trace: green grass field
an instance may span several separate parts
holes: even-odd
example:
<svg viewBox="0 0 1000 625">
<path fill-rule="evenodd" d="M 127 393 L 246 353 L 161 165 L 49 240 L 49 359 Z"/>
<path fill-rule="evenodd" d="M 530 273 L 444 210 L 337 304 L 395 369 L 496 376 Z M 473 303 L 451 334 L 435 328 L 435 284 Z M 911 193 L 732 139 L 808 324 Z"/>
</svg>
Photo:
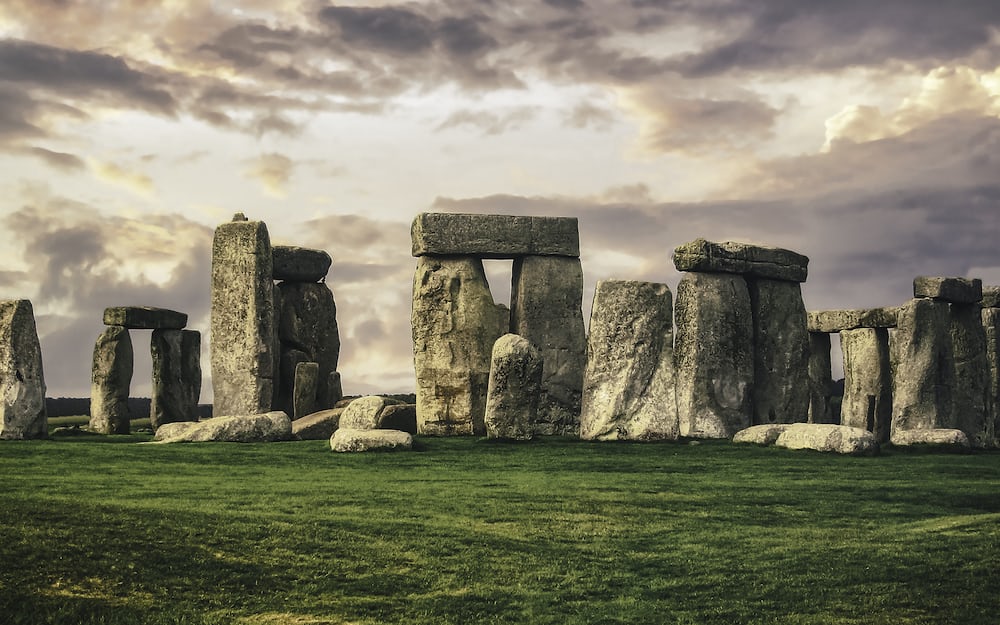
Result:
<svg viewBox="0 0 1000 625">
<path fill-rule="evenodd" d="M 82 436 L 45 441 L 0 443 L 0 623 L 260 623 L 461 624 L 486 623 L 597 624 L 602 623 L 993 624 L 1000 622 L 1000 454 L 889 453 L 873 458 L 842 457 L 726 444 L 596 444 L 557 438 L 518 446 L 471 439 L 419 439 L 420 453 L 333 455 L 325 441 L 260 444 L 134 445 L 148 434 L 125 437 Z"/>
</svg>

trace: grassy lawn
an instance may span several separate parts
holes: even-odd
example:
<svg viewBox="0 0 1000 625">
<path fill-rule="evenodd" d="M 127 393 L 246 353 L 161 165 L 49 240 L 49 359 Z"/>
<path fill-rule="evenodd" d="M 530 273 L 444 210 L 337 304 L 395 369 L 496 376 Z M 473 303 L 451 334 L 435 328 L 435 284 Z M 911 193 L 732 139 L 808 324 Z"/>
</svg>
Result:
<svg viewBox="0 0 1000 625">
<path fill-rule="evenodd" d="M 333 455 L 325 441 L 246 445 L 230 444 L 134 445 L 142 435 L 123 437 L 82 436 L 46 441 L 0 443 L 0 621 L 7 623 L 310 623 L 510 623 L 573 624 L 577 623 L 994 624 L 1000 621 L 1000 453 L 956 455 L 891 452 L 875 458 L 832 457 L 813 453 L 715 443 L 688 445 L 597 444 L 557 438 L 524 445 L 494 444 L 472 439 L 420 439 L 421 453 Z"/>
</svg>

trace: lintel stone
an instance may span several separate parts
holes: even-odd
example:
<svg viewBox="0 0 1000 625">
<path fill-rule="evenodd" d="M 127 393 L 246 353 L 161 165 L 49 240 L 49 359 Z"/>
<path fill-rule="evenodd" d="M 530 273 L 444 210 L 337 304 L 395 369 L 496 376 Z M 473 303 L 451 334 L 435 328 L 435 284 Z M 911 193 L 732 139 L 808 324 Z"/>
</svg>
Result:
<svg viewBox="0 0 1000 625">
<path fill-rule="evenodd" d="M 107 326 L 119 326 L 128 329 L 171 329 L 176 330 L 183 329 L 186 325 L 188 318 L 187 314 L 167 309 L 151 307 L 127 306 L 107 307 L 104 312 L 103 323 Z"/>
<path fill-rule="evenodd" d="M 982 286 L 982 299 L 981 304 L 983 308 L 1000 308 L 1000 286 Z"/>
<path fill-rule="evenodd" d="M 812 332 L 835 333 L 843 331 L 864 328 L 893 328 L 897 326 L 898 307 L 883 307 L 867 309 L 808 311 L 808 330 Z"/>
<path fill-rule="evenodd" d="M 786 249 L 735 242 L 713 242 L 700 238 L 679 246 L 674 250 L 673 259 L 676 268 L 680 271 L 733 273 L 758 278 L 802 282 L 806 281 L 808 270 L 808 257 Z"/>
<path fill-rule="evenodd" d="M 981 301 L 983 297 L 982 280 L 956 277 L 931 277 L 921 276 L 914 279 L 914 298 L 930 298 L 960 304 L 973 304 Z"/>
<path fill-rule="evenodd" d="M 579 244 L 578 221 L 576 217 L 552 217 L 435 213 L 421 213 L 416 216 L 411 227 L 412 255 L 416 257 L 428 255 L 459 255 L 493 259 L 516 258 L 533 255 L 579 257 Z"/>
<path fill-rule="evenodd" d="M 273 262 L 272 271 L 274 280 L 281 281 L 285 280 L 300 282 L 319 282 L 325 278 L 332 263 L 332 259 L 328 253 L 322 250 L 293 246 L 276 245 L 272 247 Z"/>
</svg>

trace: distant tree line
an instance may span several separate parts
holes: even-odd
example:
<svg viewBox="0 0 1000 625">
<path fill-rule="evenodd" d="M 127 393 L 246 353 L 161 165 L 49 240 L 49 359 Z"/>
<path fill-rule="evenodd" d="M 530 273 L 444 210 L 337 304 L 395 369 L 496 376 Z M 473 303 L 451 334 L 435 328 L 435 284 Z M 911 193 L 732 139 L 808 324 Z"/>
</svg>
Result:
<svg viewBox="0 0 1000 625">
<path fill-rule="evenodd" d="M 48 417 L 90 415 L 90 398 L 72 398 L 60 397 L 58 398 L 46 398 L 46 406 Z M 151 400 L 147 398 L 128 398 L 128 405 L 131 419 L 144 418 L 149 417 Z M 203 404 L 198 406 L 199 418 L 207 418 L 211 416 L 212 410 L 212 404 Z"/>
</svg>

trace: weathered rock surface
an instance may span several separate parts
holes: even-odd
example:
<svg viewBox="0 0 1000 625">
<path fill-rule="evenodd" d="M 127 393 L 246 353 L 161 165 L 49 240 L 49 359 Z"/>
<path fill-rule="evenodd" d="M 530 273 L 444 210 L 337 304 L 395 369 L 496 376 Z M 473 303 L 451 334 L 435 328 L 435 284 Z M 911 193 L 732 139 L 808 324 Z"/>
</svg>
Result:
<svg viewBox="0 0 1000 625">
<path fill-rule="evenodd" d="M 164 424 L 157 429 L 154 440 L 161 443 L 188 442 L 237 442 L 244 443 L 267 442 L 290 440 L 292 436 L 291 421 L 285 412 L 273 411 L 268 413 L 240 416 L 219 416 L 197 422 L 180 422 Z"/>
<path fill-rule="evenodd" d="M 211 329 L 212 345 L 211 359 L 214 396 L 214 409 L 217 414 L 258 414 L 269 410 L 273 401 L 276 357 L 275 315 L 272 273 L 272 251 L 266 225 L 257 221 L 233 221 L 216 227 L 213 245 Z"/>
<path fill-rule="evenodd" d="M 133 349 L 128 329 L 120 326 L 109 326 L 98 336 L 93 353 L 91 384 L 91 400 L 89 429 L 95 432 L 105 434 L 126 434 L 130 432 L 129 412 L 127 403 L 133 370 Z"/>
<path fill-rule="evenodd" d="M 915 298 L 931 298 L 952 303 L 965 304 L 971 304 L 980 302 L 983 294 L 982 283 L 981 279 L 971 279 L 956 277 L 931 277 L 921 276 L 914 279 L 913 290 Z"/>
<path fill-rule="evenodd" d="M 317 411 L 317 396 L 319 372 L 319 364 L 314 362 L 299 362 L 296 367 L 294 377 L 293 400 L 293 418 L 297 419 Z"/>
<path fill-rule="evenodd" d="M 396 400 L 380 396 L 366 396 L 354 400 L 346 407 L 340 418 L 340 427 L 347 429 L 361 430 L 374 429 L 386 429 L 383 425 L 382 418 L 388 406 L 403 403 Z"/>
<path fill-rule="evenodd" d="M 300 440 L 328 440 L 338 428 L 341 415 L 345 408 L 333 408 L 313 413 L 292 421 L 292 436 Z"/>
<path fill-rule="evenodd" d="M 525 338 L 538 348 L 543 360 L 542 392 L 536 424 L 536 434 L 578 434 L 587 344 L 582 310 L 583 276 L 580 260 L 575 258 L 530 256 L 515 260 L 513 266 L 510 319 L 510 331 Z"/>
<path fill-rule="evenodd" d="M 872 433 L 863 429 L 840 425 L 824 424 L 800 424 L 791 424 L 775 441 L 775 446 L 790 449 L 808 449 L 823 452 L 856 455 L 872 455 L 879 453 L 879 445 Z"/>
<path fill-rule="evenodd" d="M 487 438 L 514 440 L 530 440 L 533 436 L 542 386 L 543 361 L 540 351 L 526 339 L 516 334 L 505 334 L 495 342 L 492 353 L 485 416 Z"/>
<path fill-rule="evenodd" d="M 20 439 L 43 438 L 49 434 L 45 401 L 46 388 L 43 375 L 42 356 L 37 335 L 32 306 L 28 299 L 0 301 L 0 439 Z"/>
<path fill-rule="evenodd" d="M 331 438 L 331 449 L 335 452 L 395 451 L 412 450 L 412 437 L 409 433 L 395 430 L 358 430 L 339 428 Z"/>
<path fill-rule="evenodd" d="M 177 330 L 182 329 L 186 326 L 188 318 L 187 314 L 167 309 L 148 307 L 123 306 L 106 308 L 103 317 L 103 323 L 108 326 L 119 326 L 131 329 L 170 329 Z"/>
<path fill-rule="evenodd" d="M 416 404 L 401 404 L 388 404 L 383 410 L 379 418 L 379 429 L 385 429 L 398 430 L 413 434 L 417 433 Z"/>
<path fill-rule="evenodd" d="M 786 249 L 733 242 L 712 242 L 701 238 L 674 248 L 673 261 L 678 271 L 735 273 L 757 278 L 803 282 L 807 279 L 808 257 Z"/>
<path fill-rule="evenodd" d="M 939 446 L 952 446 L 958 448 L 969 448 L 970 444 L 967 436 L 959 429 L 925 429 L 923 430 L 912 430 L 894 431 L 891 438 L 891 445 L 898 446 L 928 445 Z"/>
<path fill-rule="evenodd" d="M 674 440 L 680 435 L 674 384 L 672 295 L 667 285 L 651 282 L 604 280 L 597 283 L 592 310 L 580 425 L 580 437 L 587 440 Z"/>
<path fill-rule="evenodd" d="M 992 412 L 992 391 L 990 379 L 990 366 L 987 354 L 987 337 L 982 322 L 981 307 L 977 304 L 954 304 L 950 305 L 950 337 L 952 345 L 954 372 L 952 377 L 954 384 L 952 395 L 955 427 L 965 432 L 971 445 L 976 448 L 991 447 L 994 443 L 994 422 L 989 416 Z"/>
<path fill-rule="evenodd" d="M 878 443 L 885 443 L 889 440 L 892 415 L 892 379 L 890 363 L 888 329 L 859 328 L 840 332 L 843 357 L 845 382 L 841 413 L 841 425 L 865 429 L 873 433 Z"/>
<path fill-rule="evenodd" d="M 676 394 L 681 436 L 699 438 L 728 438 L 751 425 L 754 371 L 753 356 L 753 336 L 750 299 L 745 280 L 739 275 L 720 273 L 692 273 L 685 274 L 678 285 L 675 320 L 677 335 L 675 345 Z"/>
<path fill-rule="evenodd" d="M 316 362 L 319 366 L 316 397 L 320 409 L 334 405 L 331 399 L 336 393 L 332 393 L 329 384 L 331 374 L 337 369 L 341 344 L 339 334 L 336 306 L 333 293 L 325 283 L 282 282 L 278 286 L 281 302 L 278 333 L 281 345 L 283 366 L 289 349 L 304 353 L 306 362 Z M 294 391 L 294 365 L 289 372 L 291 379 L 286 379 L 282 366 L 283 380 L 280 386 L 282 390 L 279 405 L 291 404 Z"/>
<path fill-rule="evenodd" d="M 733 443 L 744 443 L 768 446 L 772 445 L 777 441 L 778 437 L 794 424 L 777 424 L 764 424 L 749 427 L 736 433 L 733 438 Z"/>
<path fill-rule="evenodd" d="M 983 285 L 982 288 L 982 299 L 980 303 L 983 308 L 1000 308 L 1000 286 L 993 285 L 987 286 Z"/>
<path fill-rule="evenodd" d="M 154 430 L 162 424 L 183 421 L 196 421 L 198 417 L 198 403 L 201 388 L 200 343 L 200 333 L 192 330 L 153 330 L 150 343 L 152 359 L 152 391 L 150 410 L 150 422 Z"/>
<path fill-rule="evenodd" d="M 810 398 L 808 423 L 834 423 L 838 422 L 836 415 L 834 415 L 831 400 L 834 393 L 834 382 L 832 378 L 831 335 L 824 332 L 810 332 L 810 354 L 808 362 Z"/>
<path fill-rule="evenodd" d="M 952 410 L 954 359 L 950 334 L 950 313 L 948 303 L 929 299 L 914 299 L 900 308 L 898 327 L 891 337 L 891 354 L 893 374 L 893 401 L 892 438 L 900 431 L 946 428 L 955 428 Z"/>
<path fill-rule="evenodd" d="M 332 259 L 327 252 L 321 250 L 292 246 L 274 245 L 272 249 L 273 259 L 273 279 L 278 281 L 319 282 L 325 278 L 332 263 Z"/>
<path fill-rule="evenodd" d="M 1000 308 L 983 308 L 981 313 L 986 343 L 986 356 L 989 363 L 990 401 L 990 411 L 987 419 L 993 424 L 994 432 L 994 444 L 1000 442 L 998 425 L 1000 421 Z"/>
<path fill-rule="evenodd" d="M 338 402 L 342 400 L 344 396 L 342 388 L 341 374 L 336 371 L 331 371 L 328 377 L 327 396 L 323 402 L 325 404 L 331 406 L 335 406 Z"/>
<path fill-rule="evenodd" d="M 421 434 L 438 435 L 485 435 L 484 418 L 492 345 L 507 329 L 491 294 L 481 261 L 475 258 L 422 256 L 417 259 L 414 281 L 411 318 L 416 386 L 418 430 Z"/>
<path fill-rule="evenodd" d="M 894 328 L 897 324 L 898 307 L 883 307 L 870 309 L 838 310 L 808 311 L 808 328 L 810 332 L 838 333 L 842 331 L 863 328 Z"/>
<path fill-rule="evenodd" d="M 413 256 L 434 255 L 449 255 L 472 256 L 480 258 L 515 258 L 528 255 L 550 255 L 579 257 L 578 219 L 569 217 L 546 217 L 468 214 L 422 213 L 416 216 L 411 227 L 412 251 Z"/>
<path fill-rule="evenodd" d="M 748 282 L 753 324 L 754 385 L 753 398 L 754 411 L 753 424 L 807 422 L 810 397 L 808 372 L 809 352 L 809 334 L 807 330 L 806 313 L 799 283 L 780 280 L 754 279 Z"/>
</svg>

